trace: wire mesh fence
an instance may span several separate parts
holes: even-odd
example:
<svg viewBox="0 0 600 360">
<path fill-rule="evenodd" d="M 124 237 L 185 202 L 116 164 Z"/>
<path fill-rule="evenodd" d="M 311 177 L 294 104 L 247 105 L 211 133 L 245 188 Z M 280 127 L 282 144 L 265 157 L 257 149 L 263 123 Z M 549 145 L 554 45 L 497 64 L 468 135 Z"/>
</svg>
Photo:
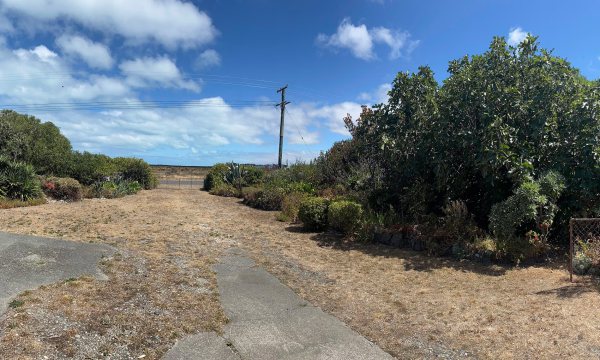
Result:
<svg viewBox="0 0 600 360">
<path fill-rule="evenodd" d="M 171 175 L 168 174 L 164 175 L 157 175 L 158 179 L 158 189 L 180 189 L 197 190 L 202 189 L 203 185 L 204 176 L 194 176 L 192 175 L 188 176 L 176 174 Z"/>
<path fill-rule="evenodd" d="M 573 275 L 600 275 L 600 218 L 585 218 L 581 219 L 571 219 L 570 224 L 570 279 L 573 283 Z"/>
</svg>

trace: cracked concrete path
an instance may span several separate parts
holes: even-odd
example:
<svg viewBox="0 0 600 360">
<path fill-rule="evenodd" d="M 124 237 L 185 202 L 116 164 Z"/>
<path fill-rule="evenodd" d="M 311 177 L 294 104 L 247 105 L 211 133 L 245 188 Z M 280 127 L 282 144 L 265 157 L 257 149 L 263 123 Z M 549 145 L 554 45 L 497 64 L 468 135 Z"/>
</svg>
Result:
<svg viewBox="0 0 600 360">
<path fill-rule="evenodd" d="M 103 255 L 108 256 L 113 254 L 117 251 L 110 246 L 99 244 L 90 244 L 24 235 L 0 232 L 0 320 L 7 308 L 9 300 L 26 290 L 35 289 L 41 285 L 45 285 L 73 277 L 88 274 L 98 279 L 108 279 L 97 267 L 97 263 Z"/>
<path fill-rule="evenodd" d="M 394 358 L 377 346 L 355 332 L 338 319 L 325 313 L 300 297 L 276 278 L 261 268 L 257 267 L 252 259 L 234 256 L 219 259 L 221 263 L 212 267 L 216 274 L 222 307 L 231 322 L 224 327 L 224 338 L 230 341 L 243 360 L 294 360 L 298 359 L 329 360 L 390 360 Z"/>
<path fill-rule="evenodd" d="M 162 360 L 240 360 L 240 357 L 232 351 L 223 338 L 214 333 L 199 333 L 180 340 L 162 357 Z"/>
</svg>

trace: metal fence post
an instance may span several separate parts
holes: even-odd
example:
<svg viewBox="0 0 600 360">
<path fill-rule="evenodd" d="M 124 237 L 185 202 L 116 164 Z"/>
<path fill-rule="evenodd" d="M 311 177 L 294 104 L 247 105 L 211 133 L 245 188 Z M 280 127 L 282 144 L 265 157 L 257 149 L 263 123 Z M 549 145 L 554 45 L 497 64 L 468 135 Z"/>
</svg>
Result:
<svg viewBox="0 0 600 360">
<path fill-rule="evenodd" d="M 573 233 L 573 225 L 574 219 L 570 219 L 570 281 L 572 284 L 573 280 L 573 263 L 574 257 L 573 259 L 574 252 Z"/>
</svg>

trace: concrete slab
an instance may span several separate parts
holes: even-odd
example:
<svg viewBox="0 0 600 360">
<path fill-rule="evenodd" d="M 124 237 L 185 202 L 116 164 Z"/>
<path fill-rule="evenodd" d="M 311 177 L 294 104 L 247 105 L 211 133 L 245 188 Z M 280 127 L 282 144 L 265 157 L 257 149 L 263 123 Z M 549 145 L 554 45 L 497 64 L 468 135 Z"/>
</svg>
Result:
<svg viewBox="0 0 600 360">
<path fill-rule="evenodd" d="M 73 277 L 88 274 L 102 280 L 108 279 L 96 265 L 102 255 L 109 256 L 115 253 L 116 249 L 104 244 L 89 244 L 39 237 L 0 232 L 0 320 L 7 308 L 10 300 L 23 291 L 35 289 L 41 285 L 45 285 Z"/>
<path fill-rule="evenodd" d="M 166 360 L 240 360 L 239 356 L 233 352 L 224 339 L 211 332 L 212 333 L 201 333 L 189 336 L 177 342 L 161 359 Z"/>
<path fill-rule="evenodd" d="M 342 321 L 325 313 L 300 297 L 276 278 L 264 270 L 241 265 L 245 260 L 234 261 L 228 260 L 226 264 L 219 264 L 211 267 L 216 272 L 222 307 L 231 321 L 224 329 L 225 338 L 231 341 L 242 358 L 246 360 L 284 360 L 288 359 L 347 360 L 390 360 L 394 358 L 346 326 Z"/>
</svg>

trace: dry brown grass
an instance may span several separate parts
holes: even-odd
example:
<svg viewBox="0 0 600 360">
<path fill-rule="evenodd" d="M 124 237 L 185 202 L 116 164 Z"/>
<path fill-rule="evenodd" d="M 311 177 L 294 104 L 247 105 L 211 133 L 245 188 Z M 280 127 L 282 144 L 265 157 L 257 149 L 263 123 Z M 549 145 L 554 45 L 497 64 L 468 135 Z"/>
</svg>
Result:
<svg viewBox="0 0 600 360">
<path fill-rule="evenodd" d="M 0 198 L 0 209 L 10 209 L 19 207 L 23 207 L 36 206 L 44 204 L 47 202 L 45 198 L 43 196 L 42 198 L 25 201 Z"/>
<path fill-rule="evenodd" d="M 172 324 L 196 317 L 203 323 L 194 329 L 213 324 L 217 329 L 224 323 L 217 299 L 208 296 L 195 305 L 208 307 L 203 316 L 185 304 L 196 298 L 187 288 L 195 270 L 211 282 L 207 285 L 215 289 L 214 276 L 206 269 L 225 247 L 238 246 L 246 248 L 254 259 L 307 300 L 345 322 L 354 329 L 399 358 L 429 358 L 437 347 L 452 354 L 485 359 L 544 359 L 597 357 L 600 352 L 599 326 L 600 298 L 598 286 L 593 284 L 570 285 L 564 263 L 527 268 L 509 268 L 434 258 L 410 251 L 344 241 L 334 235 L 305 233 L 297 226 L 275 221 L 273 213 L 252 209 L 241 204 L 239 199 L 215 197 L 200 191 L 155 190 L 119 199 L 103 201 L 92 200 L 71 204 L 50 204 L 37 207 L 0 211 L 0 230 L 49 236 L 80 241 L 115 243 L 123 252 L 123 259 L 111 258 L 103 265 L 111 279 L 107 282 L 81 280 L 53 285 L 26 295 L 41 301 L 27 301 L 24 307 L 11 310 L 9 321 L 17 325 L 0 339 L 0 354 L 7 349 L 7 344 L 26 346 L 34 355 L 50 349 L 51 341 L 37 335 L 42 331 L 35 323 L 40 314 L 53 314 L 73 325 L 60 332 L 64 343 L 72 347 L 74 331 L 100 334 L 104 327 L 130 332 L 132 347 L 141 346 L 148 335 L 124 324 L 139 324 L 145 328 L 157 320 L 143 312 L 120 312 L 112 309 L 136 308 L 133 293 L 149 298 L 138 303 L 175 312 L 162 326 L 182 336 L 183 323 L 177 329 Z M 107 341 L 112 337 L 97 335 L 103 349 L 117 358 L 125 342 Z M 157 357 L 173 340 L 145 344 L 149 355 Z M 181 298 L 159 296 L 161 289 L 181 289 Z M 85 318 L 83 310 L 78 309 L 81 299 L 88 299 L 87 312 L 94 315 Z M 134 273 L 144 263 L 147 279 Z M 181 287 L 171 284 L 176 279 L 182 280 Z M 125 290 L 125 286 L 135 286 L 137 290 Z M 114 291 L 115 297 L 105 295 Z"/>
<path fill-rule="evenodd" d="M 214 263 L 208 230 L 195 225 L 183 225 L 179 209 L 188 206 L 185 196 L 176 196 L 177 200 L 170 199 L 169 194 L 155 191 L 113 200 L 86 200 L 80 203 L 64 204 L 49 204 L 33 208 L 7 210 L 0 212 L 0 230 L 46 236 L 78 241 L 107 243 L 117 247 L 120 252 L 114 256 L 100 260 L 99 265 L 109 277 L 109 281 L 97 281 L 85 276 L 23 293 L 17 299 L 26 302 L 23 306 L 10 310 L 3 326 L 9 332 L 0 334 L 0 358 L 40 358 L 44 355 L 53 358 L 97 358 L 104 355 L 117 359 L 136 358 L 143 354 L 147 360 L 160 358 L 176 340 L 186 334 L 201 331 L 219 331 L 227 320 L 220 306 L 214 274 L 208 269 Z M 155 199 L 161 205 L 168 205 L 153 207 Z"/>
</svg>

